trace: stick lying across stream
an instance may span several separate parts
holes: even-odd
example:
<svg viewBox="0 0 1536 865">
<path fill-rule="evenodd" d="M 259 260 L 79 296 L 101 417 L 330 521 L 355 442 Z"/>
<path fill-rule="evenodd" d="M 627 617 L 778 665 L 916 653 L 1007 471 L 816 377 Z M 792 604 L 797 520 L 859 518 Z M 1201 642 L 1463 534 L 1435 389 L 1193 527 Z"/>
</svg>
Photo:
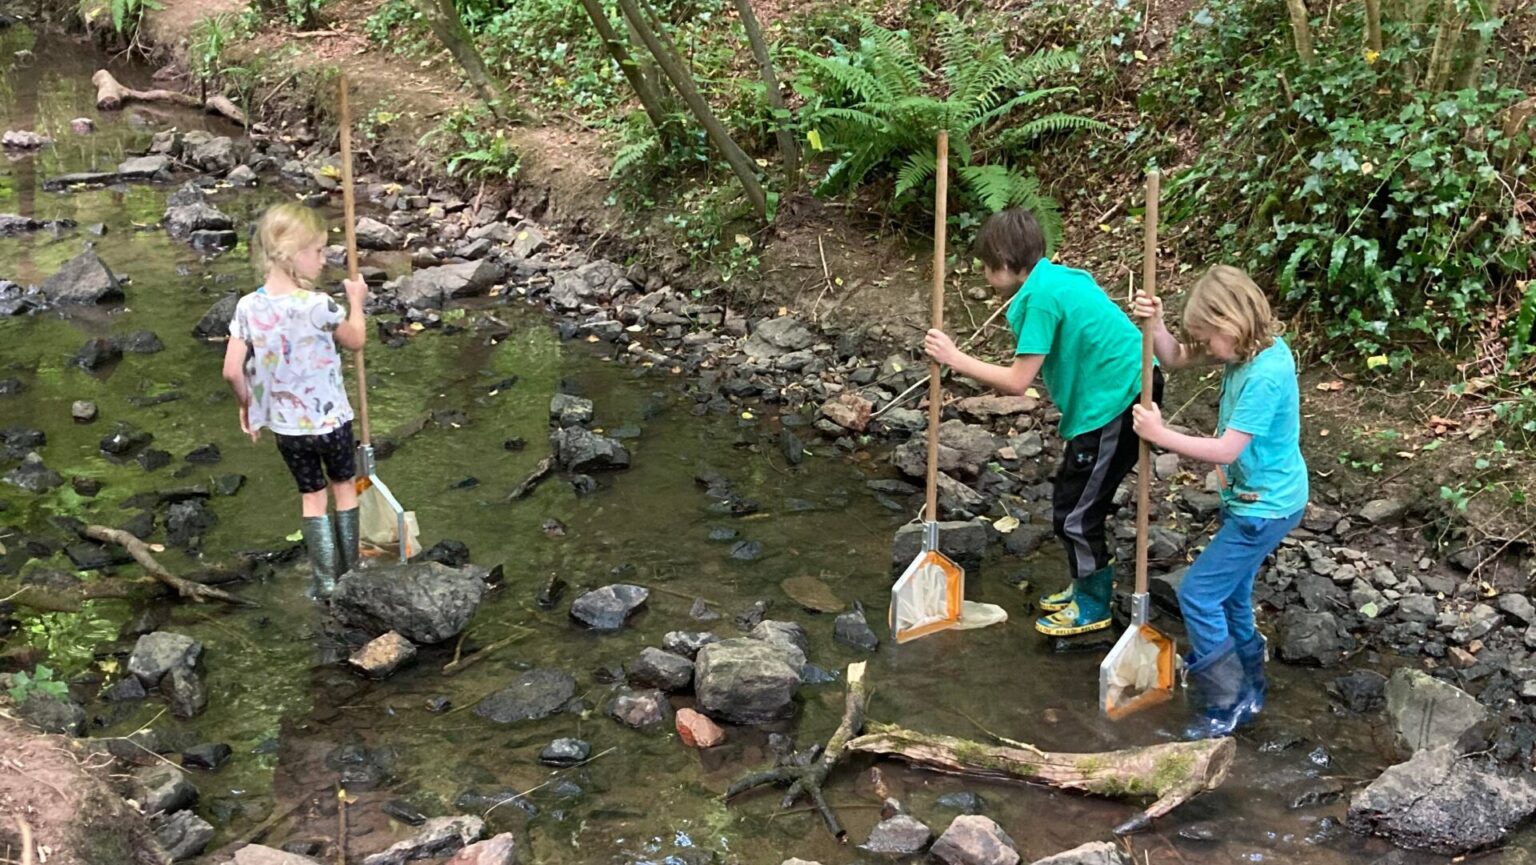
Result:
<svg viewBox="0 0 1536 865">
<path fill-rule="evenodd" d="M 803 766 L 788 766 L 748 773 L 727 789 L 727 799 L 768 784 L 791 785 L 781 807 L 788 808 L 801 794 L 810 799 L 831 832 L 841 840 L 847 835 L 824 796 L 823 785 L 832 768 L 847 754 L 864 753 L 897 758 L 927 769 L 972 777 L 1039 784 L 1113 798 L 1154 798 L 1153 802 L 1136 816 L 1115 828 L 1116 835 L 1138 831 L 1193 797 L 1217 787 L 1225 780 L 1236 752 L 1235 740 L 1229 737 L 1188 742 L 1176 742 L 1098 753 L 1051 753 L 1017 741 L 998 746 L 871 722 L 863 736 L 868 690 L 863 661 L 849 665 L 843 718 L 818 758 Z"/>
</svg>

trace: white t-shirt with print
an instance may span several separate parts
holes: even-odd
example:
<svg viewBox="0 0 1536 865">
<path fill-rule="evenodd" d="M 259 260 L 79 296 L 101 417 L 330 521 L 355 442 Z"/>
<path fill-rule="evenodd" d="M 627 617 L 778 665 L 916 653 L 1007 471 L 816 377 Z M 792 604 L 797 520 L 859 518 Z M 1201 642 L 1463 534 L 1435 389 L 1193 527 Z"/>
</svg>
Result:
<svg viewBox="0 0 1536 865">
<path fill-rule="evenodd" d="M 282 435 L 319 435 L 333 431 L 354 417 L 343 383 L 341 361 L 333 334 L 346 317 L 340 305 L 323 293 L 300 290 L 281 295 L 271 294 L 263 287 L 239 299 L 230 328 L 231 337 L 245 340 L 249 346 L 244 366 L 246 380 L 251 396 L 248 418 L 251 429 L 267 428 Z"/>
</svg>

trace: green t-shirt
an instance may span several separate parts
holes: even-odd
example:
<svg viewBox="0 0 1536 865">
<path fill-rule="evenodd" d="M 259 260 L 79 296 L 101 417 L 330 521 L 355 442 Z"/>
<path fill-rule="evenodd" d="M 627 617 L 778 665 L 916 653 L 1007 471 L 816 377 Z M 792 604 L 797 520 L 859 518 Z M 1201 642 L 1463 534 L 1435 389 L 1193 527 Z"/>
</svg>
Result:
<svg viewBox="0 0 1536 865">
<path fill-rule="evenodd" d="M 1017 339 L 1016 353 L 1045 355 L 1041 373 L 1049 394 L 1061 412 L 1060 434 L 1066 440 L 1107 425 L 1133 403 L 1140 391 L 1141 334 L 1127 314 L 1114 303 L 1087 272 L 1062 266 L 1040 259 L 1011 301 L 1006 316 Z"/>
</svg>

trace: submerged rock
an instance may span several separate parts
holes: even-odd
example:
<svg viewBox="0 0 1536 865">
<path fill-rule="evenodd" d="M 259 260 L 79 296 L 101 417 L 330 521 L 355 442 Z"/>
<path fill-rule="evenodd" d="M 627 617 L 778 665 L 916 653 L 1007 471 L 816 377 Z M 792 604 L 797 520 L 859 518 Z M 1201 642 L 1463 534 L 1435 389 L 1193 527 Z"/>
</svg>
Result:
<svg viewBox="0 0 1536 865">
<path fill-rule="evenodd" d="M 651 647 L 643 649 L 637 661 L 630 666 L 628 681 L 638 686 L 658 689 L 668 693 L 686 691 L 691 687 L 694 673 L 694 664 L 692 660 L 672 653 Z"/>
<path fill-rule="evenodd" d="M 62 485 L 64 481 L 61 475 L 46 466 L 36 453 L 28 453 L 23 459 L 21 465 L 6 474 L 0 479 L 6 483 L 32 493 L 41 494 Z"/>
<path fill-rule="evenodd" d="M 391 631 L 370 641 L 348 659 L 351 665 L 368 676 L 379 678 L 386 678 L 417 655 L 416 647 L 408 640 L 395 631 Z"/>
<path fill-rule="evenodd" d="M 587 759 L 591 752 L 591 744 L 583 740 L 571 738 L 561 738 L 553 741 L 541 751 L 539 759 L 543 764 L 560 767 L 566 767 L 573 766 Z"/>
<path fill-rule="evenodd" d="M 921 852 L 934 837 L 930 828 L 912 816 L 899 814 L 877 824 L 872 830 L 866 842 L 858 847 L 870 853 L 889 856 L 909 856 Z"/>
<path fill-rule="evenodd" d="M 486 591 L 485 583 L 477 568 L 453 569 L 436 562 L 421 562 L 353 570 L 339 579 L 331 607 L 340 622 L 378 635 L 394 630 L 413 643 L 430 645 L 448 640 L 460 633 L 478 607 Z"/>
<path fill-rule="evenodd" d="M 706 716 L 690 708 L 682 708 L 676 713 L 675 722 L 676 729 L 684 745 L 694 748 L 705 749 L 715 746 L 725 741 L 726 735 L 723 729 Z"/>
<path fill-rule="evenodd" d="M 551 435 L 551 443 L 556 460 L 562 469 L 573 472 L 588 472 L 596 470 L 629 468 L 630 456 L 626 448 L 616 440 L 578 426 L 560 429 Z"/>
<path fill-rule="evenodd" d="M 363 859 L 363 865 L 404 865 L 413 860 L 442 857 L 455 853 L 481 838 L 484 833 L 484 822 L 481 818 L 473 816 L 431 818 L 427 821 L 419 831 L 410 838 L 393 845 L 385 851 L 368 856 Z"/>
<path fill-rule="evenodd" d="M 494 723 L 507 724 L 547 717 L 559 711 L 576 695 L 576 682 L 570 675 L 553 669 L 534 669 L 522 674 L 505 688 L 482 699 L 474 710 L 476 714 Z"/>
<path fill-rule="evenodd" d="M 174 669 L 195 670 L 203 649 L 202 644 L 190 636 L 164 631 L 158 631 L 140 636 L 128 661 L 128 672 L 133 675 L 147 688 L 158 687 L 162 678 Z"/>
<path fill-rule="evenodd" d="M 571 616 L 591 629 L 601 631 L 613 631 L 622 628 L 629 616 L 645 604 L 649 596 L 649 590 L 639 586 L 624 584 L 615 584 L 584 593 L 573 601 L 570 612 Z"/>
<path fill-rule="evenodd" d="M 669 713 L 670 706 L 661 691 L 653 689 L 639 691 L 628 688 L 621 688 L 607 705 L 607 713 L 616 720 L 630 727 L 639 728 L 653 725 L 664 721 Z"/>
<path fill-rule="evenodd" d="M 1401 847 L 1426 850 L 1447 856 L 1467 853 L 1495 844 L 1536 811 L 1536 784 L 1529 773 L 1505 777 L 1483 758 L 1457 755 L 1453 746 L 1445 745 L 1419 751 L 1407 762 L 1391 767 L 1353 798 L 1349 806 L 1348 825 L 1356 832 L 1385 836 Z"/>
<path fill-rule="evenodd" d="M 865 652 L 873 652 L 878 649 L 879 639 L 867 623 L 862 605 L 856 602 L 853 610 L 837 616 L 834 627 L 834 639 L 840 643 Z"/>
</svg>

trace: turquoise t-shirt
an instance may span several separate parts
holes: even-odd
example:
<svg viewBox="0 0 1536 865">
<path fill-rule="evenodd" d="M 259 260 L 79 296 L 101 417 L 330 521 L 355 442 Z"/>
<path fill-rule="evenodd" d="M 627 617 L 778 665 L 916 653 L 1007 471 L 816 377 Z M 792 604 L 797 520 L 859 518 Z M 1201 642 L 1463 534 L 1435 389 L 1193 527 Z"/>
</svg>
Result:
<svg viewBox="0 0 1536 865">
<path fill-rule="evenodd" d="M 1227 365 L 1223 374 L 1217 437 L 1232 429 L 1252 435 L 1252 440 L 1232 464 L 1226 467 L 1221 497 L 1226 508 L 1239 515 L 1272 519 L 1291 516 L 1305 507 L 1309 494 L 1307 470 L 1299 443 L 1300 411 L 1296 364 L 1287 343 L 1277 338 L 1274 344 L 1246 363 Z"/>
<path fill-rule="evenodd" d="M 1128 409 L 1140 392 L 1141 334 L 1127 314 L 1114 303 L 1087 272 L 1062 266 L 1041 258 L 1011 301 L 1006 316 L 1017 339 L 1016 354 L 1045 354 L 1041 374 L 1050 396 L 1061 412 L 1060 433 L 1065 440 L 1101 428 Z"/>
</svg>

